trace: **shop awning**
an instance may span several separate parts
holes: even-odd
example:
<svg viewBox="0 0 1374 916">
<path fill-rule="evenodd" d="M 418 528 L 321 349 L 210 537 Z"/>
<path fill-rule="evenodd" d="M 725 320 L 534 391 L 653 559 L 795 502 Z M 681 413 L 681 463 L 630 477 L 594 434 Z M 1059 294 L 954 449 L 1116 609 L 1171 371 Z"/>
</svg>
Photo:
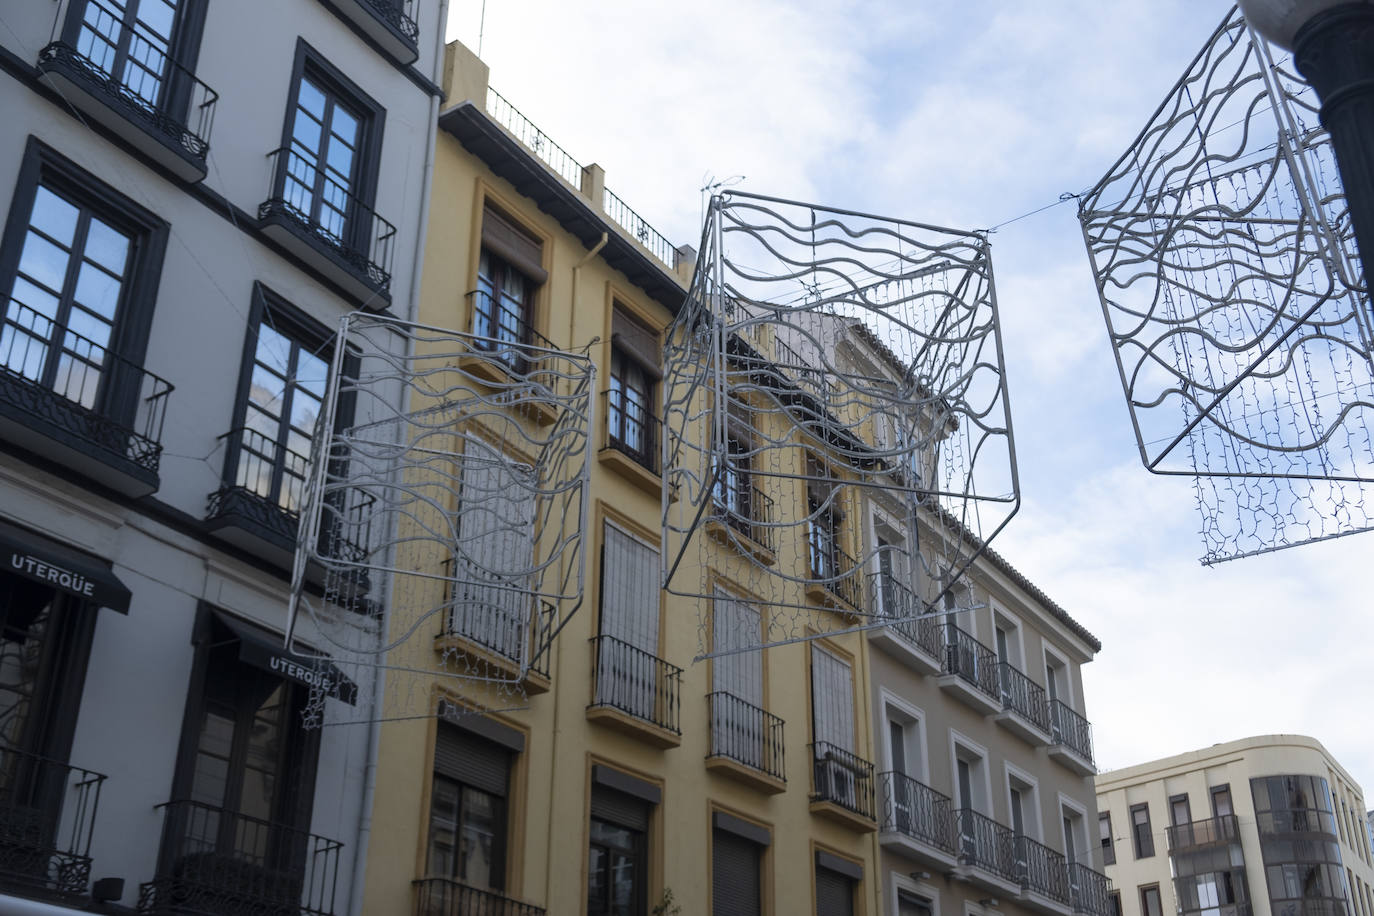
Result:
<svg viewBox="0 0 1374 916">
<path fill-rule="evenodd" d="M 349 679 L 333 663 L 321 658 L 307 658 L 291 654 L 282 644 L 282 637 L 238 619 L 216 611 L 214 618 L 232 633 L 239 644 L 239 660 L 245 663 L 309 687 L 319 687 L 325 694 L 349 705 L 356 705 L 358 689 L 356 683 Z"/>
<path fill-rule="evenodd" d="M 32 531 L 0 521 L 0 565 L 5 571 L 42 583 L 62 592 L 127 615 L 132 593 L 114 574 L 108 562 Z"/>
</svg>

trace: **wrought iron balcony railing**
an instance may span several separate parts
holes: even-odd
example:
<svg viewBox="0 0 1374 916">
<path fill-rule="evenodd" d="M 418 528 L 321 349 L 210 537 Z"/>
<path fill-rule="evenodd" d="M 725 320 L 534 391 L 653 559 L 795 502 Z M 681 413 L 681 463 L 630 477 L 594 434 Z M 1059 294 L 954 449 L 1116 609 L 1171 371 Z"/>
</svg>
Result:
<svg viewBox="0 0 1374 916">
<path fill-rule="evenodd" d="M 718 691 L 708 694 L 711 718 L 710 756 L 727 758 L 764 773 L 779 780 L 785 780 L 783 730 L 783 719 L 728 693 Z"/>
<path fill-rule="evenodd" d="M 328 168 L 293 149 L 284 147 L 267 154 L 272 174 L 270 197 L 259 206 L 258 220 L 281 222 L 295 235 L 325 253 L 327 258 L 377 292 L 389 289 L 396 228 L 360 199 L 352 188 L 333 178 Z"/>
<path fill-rule="evenodd" d="M 816 802 L 832 802 L 854 813 L 871 820 L 876 820 L 874 765 L 849 751 L 827 742 L 816 742 L 810 745 L 813 760 L 811 801 Z"/>
<path fill-rule="evenodd" d="M 472 321 L 470 331 L 477 339 L 473 341 L 474 348 L 489 353 L 516 374 L 526 374 L 537 358 L 533 349 L 557 349 L 553 343 L 535 329 L 524 313 L 507 302 L 482 290 L 472 290 L 467 295 L 471 307 Z"/>
<path fill-rule="evenodd" d="M 1166 833 L 1169 849 L 1173 851 L 1181 851 L 1196 847 L 1239 842 L 1238 823 L 1235 815 L 1229 814 L 1167 827 Z"/>
<path fill-rule="evenodd" d="M 659 473 L 660 453 L 661 420 L 653 414 L 651 405 L 636 402 L 621 391 L 609 389 L 602 393 L 603 405 L 607 418 L 607 437 L 606 446 L 624 454 L 646 469 L 655 474 Z"/>
<path fill-rule="evenodd" d="M 1023 889 L 1037 893 L 1052 900 L 1066 905 L 1070 903 L 1069 875 L 1065 856 L 1024 835 L 1014 837 L 1014 844 L 1018 879 Z"/>
<path fill-rule="evenodd" d="M 955 851 L 954 808 L 950 798 L 906 775 L 892 771 L 879 773 L 882 809 L 881 830 L 896 831 L 953 855 Z"/>
<path fill-rule="evenodd" d="M 446 574 L 452 577 L 447 599 L 449 611 L 444 624 L 444 635 L 460 637 L 516 664 L 527 664 L 532 672 L 546 678 L 549 674 L 549 653 L 538 651 L 551 640 L 555 614 L 552 605 L 537 600 L 526 584 L 502 577 L 466 561 L 450 558 L 445 565 Z"/>
<path fill-rule="evenodd" d="M 1050 713 L 1045 690 L 1008 662 L 1000 662 L 998 666 L 999 681 L 1002 701 L 1005 709 L 1014 712 L 1046 733 L 1050 733 Z"/>
<path fill-rule="evenodd" d="M 839 547 L 836 530 L 825 520 L 813 520 L 807 525 L 808 539 L 808 550 L 811 573 L 817 583 L 855 609 L 861 608 L 861 582 L 857 576 L 855 560 Z"/>
<path fill-rule="evenodd" d="M 741 535 L 770 552 L 774 551 L 774 543 L 772 523 L 775 501 L 756 486 L 749 484 L 747 476 L 741 472 L 731 472 L 729 480 L 724 474 L 718 481 L 712 495 L 712 516 Z"/>
<path fill-rule="evenodd" d="M 418 44 L 419 28 L 417 22 L 419 4 L 418 0 L 362 0 L 376 17 L 396 30 L 412 45 Z"/>
<path fill-rule="evenodd" d="M 890 626 L 908 642 L 933 658 L 940 658 L 943 654 L 942 625 L 937 615 L 925 615 L 925 605 L 910 588 L 889 573 L 874 573 L 869 576 L 872 611 L 884 618 L 897 618 Z"/>
<path fill-rule="evenodd" d="M 90 879 L 91 863 L 90 849 L 104 775 L 17 750 L 0 747 L 0 884 L 40 892 L 74 895 L 85 894 Z"/>
<path fill-rule="evenodd" d="M 163 835 L 156 878 L 140 887 L 139 912 L 153 914 L 215 913 L 260 916 L 333 916 L 341 843 L 297 829 L 197 802 L 175 801 L 158 806 L 163 812 Z"/>
<path fill-rule="evenodd" d="M 453 879 L 439 878 L 424 878 L 413 881 L 415 909 L 414 916 L 544 916 L 546 910 L 518 900 L 496 891 L 472 887 Z"/>
<path fill-rule="evenodd" d="M 83 0 L 83 17 L 75 44 L 62 40 L 50 43 L 39 52 L 38 69 L 45 72 L 58 71 L 168 147 L 197 164 L 203 177 L 218 94 L 165 52 L 165 43 L 137 24 L 127 12 L 93 0 Z M 68 15 L 66 6 L 59 8 L 59 17 Z"/>
<path fill-rule="evenodd" d="M 993 651 L 953 623 L 945 625 L 944 673 L 956 675 L 988 696 L 1001 700 L 997 656 Z"/>
<path fill-rule="evenodd" d="M 207 519 L 212 520 L 233 514 L 247 520 L 272 536 L 294 542 L 297 534 L 299 511 L 309 464 L 308 458 L 285 447 L 271 437 L 251 428 L 238 427 L 219 437 L 235 454 L 232 471 L 228 476 L 233 481 L 210 495 Z"/>
<path fill-rule="evenodd" d="M 633 236 L 659 260 L 671 268 L 676 268 L 678 255 L 677 249 L 663 236 L 618 196 L 608 189 L 604 189 L 604 210 L 609 217 Z"/>
<path fill-rule="evenodd" d="M 1019 883 L 1020 879 L 1017 869 L 1015 836 L 1012 830 L 974 809 L 960 807 L 955 814 L 959 832 L 958 849 L 959 858 L 962 863 L 982 869 L 1006 880 Z"/>
<path fill-rule="evenodd" d="M 601 635 L 591 639 L 595 663 L 595 682 L 592 706 L 612 708 L 675 734 L 679 734 L 679 712 L 682 669 L 615 637 Z"/>
<path fill-rule="evenodd" d="M 1086 865 L 1078 863 L 1069 863 L 1068 868 L 1071 905 L 1074 913 L 1090 916 L 1111 916 L 1111 904 L 1110 900 L 1111 882 L 1106 876 Z"/>
<path fill-rule="evenodd" d="M 172 384 L 15 299 L 11 299 L 0 323 L 0 411 L 20 420 L 30 429 L 77 441 L 156 477 L 162 452 L 161 437 Z"/>
<path fill-rule="evenodd" d="M 1056 699 L 1051 704 L 1051 730 L 1054 741 L 1067 747 L 1089 763 L 1093 762 L 1091 727 L 1090 723 L 1061 700 Z"/>
</svg>

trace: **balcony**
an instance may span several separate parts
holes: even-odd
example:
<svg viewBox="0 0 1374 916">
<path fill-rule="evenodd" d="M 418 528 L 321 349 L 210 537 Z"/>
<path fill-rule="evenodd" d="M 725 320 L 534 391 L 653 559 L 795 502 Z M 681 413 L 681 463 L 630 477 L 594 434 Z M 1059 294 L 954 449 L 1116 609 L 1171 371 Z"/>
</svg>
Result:
<svg viewBox="0 0 1374 916">
<path fill-rule="evenodd" d="M 196 802 L 178 801 L 157 806 L 163 813 L 163 833 L 156 878 L 140 886 L 138 911 L 147 914 L 230 913 L 263 916 L 333 916 L 341 843 L 297 829 Z"/>
<path fill-rule="evenodd" d="M 942 674 L 938 680 L 939 687 L 983 715 L 995 715 L 1003 710 L 997 658 L 994 652 L 965 631 L 953 624 L 944 624 L 945 641 Z"/>
<path fill-rule="evenodd" d="M 1071 908 L 1071 898 L 1066 860 L 1063 855 L 1026 836 L 1015 836 L 1016 868 L 1021 887 L 1019 898 L 1022 902 L 1040 911 L 1057 916 L 1068 916 Z"/>
<path fill-rule="evenodd" d="M 606 437 L 599 456 L 600 460 L 617 471 L 650 494 L 659 495 L 662 489 L 660 466 L 661 420 L 653 414 L 651 406 L 629 400 L 621 390 L 608 389 L 602 392 L 602 407 L 606 420 Z"/>
<path fill-rule="evenodd" d="M 207 527 L 222 539 L 265 559 L 282 568 L 291 568 L 296 548 L 298 516 L 309 466 L 309 459 L 279 444 L 272 438 L 252 429 L 239 427 L 219 437 L 235 453 L 232 477 L 234 484 L 225 486 L 210 495 L 206 519 Z M 274 484 L 280 495 L 275 499 L 270 497 Z"/>
<path fill-rule="evenodd" d="M 887 627 L 870 631 L 870 639 L 890 654 L 902 660 L 911 668 L 922 674 L 937 675 L 941 671 L 943 652 L 942 625 L 936 615 L 925 614 L 926 607 L 913 591 L 890 574 L 876 573 L 869 576 L 870 607 L 879 618 L 897 618 Z"/>
<path fill-rule="evenodd" d="M 1002 711 L 993 716 L 995 722 L 1032 745 L 1037 747 L 1048 745 L 1051 740 L 1050 712 L 1045 690 L 1008 662 L 998 664 L 998 678 L 1002 700 Z"/>
<path fill-rule="evenodd" d="M 1111 882 L 1105 875 L 1079 863 L 1069 863 L 1068 868 L 1071 906 L 1073 913 L 1085 916 L 1112 916 L 1110 898 Z"/>
<path fill-rule="evenodd" d="M 416 20 L 418 13 L 419 0 L 332 0 L 337 12 L 374 42 L 389 56 L 402 65 L 413 64 L 418 58 L 419 29 Z"/>
<path fill-rule="evenodd" d="M 807 526 L 807 542 L 809 563 L 812 580 L 806 584 L 806 595 L 812 600 L 845 614 L 856 614 L 862 606 L 862 583 L 857 574 L 856 563 L 838 544 L 838 533 L 833 527 L 821 521 L 812 520 Z"/>
<path fill-rule="evenodd" d="M 0 889 L 24 896 L 79 896 L 86 892 L 91 872 L 90 847 L 104 775 L 12 749 L 0 749 Z"/>
<path fill-rule="evenodd" d="M 482 290 L 472 290 L 466 294 L 471 316 L 469 327 L 471 352 L 459 358 L 458 366 L 493 390 L 492 402 L 508 405 L 540 426 L 551 425 L 559 415 L 546 393 L 563 379 L 555 374 L 545 379 L 540 371 L 541 359 L 545 352 L 558 349 L 555 344 L 536 330 L 526 314 L 503 299 L 497 298 Z"/>
<path fill-rule="evenodd" d="M 142 497 L 158 490 L 162 427 L 173 385 L 16 300 L 11 300 L 0 325 L 0 436 L 43 457 L 53 465 L 68 468 L 128 496 Z"/>
<path fill-rule="evenodd" d="M 164 42 L 124 18 L 127 13 L 91 0 L 86 0 L 83 20 L 74 28 L 63 29 L 68 8 L 60 6 L 54 35 L 75 31 L 74 44 L 65 39 L 52 42 L 41 50 L 36 68 L 45 81 L 85 117 L 100 123 L 184 181 L 197 182 L 206 177 L 209 140 L 218 95 L 165 53 Z"/>
<path fill-rule="evenodd" d="M 453 879 L 437 878 L 424 878 L 413 881 L 415 907 L 413 916 L 545 916 L 545 909 L 504 895 L 500 892 L 472 887 Z"/>
<path fill-rule="evenodd" d="M 1056 699 L 1050 704 L 1052 737 L 1053 741 L 1049 748 L 1049 756 L 1078 775 L 1091 776 L 1096 774 L 1092 751 L 1091 724 L 1062 701 Z"/>
<path fill-rule="evenodd" d="M 748 476 L 740 472 L 731 472 L 735 485 L 730 487 L 725 479 L 719 480 L 712 494 L 712 502 L 705 528 L 707 534 L 723 544 L 733 544 L 765 565 L 772 565 L 776 559 L 772 524 L 775 502 L 759 488 L 748 483 Z"/>
<path fill-rule="evenodd" d="M 948 797 L 904 774 L 888 771 L 879 774 L 881 805 L 880 841 L 885 848 L 944 871 L 952 869 L 956 863 L 953 805 Z"/>
<path fill-rule="evenodd" d="M 710 708 L 711 735 L 709 752 L 706 761 L 707 769 L 734 779 L 768 794 L 776 794 L 786 790 L 784 760 L 783 719 L 726 692 L 713 692 L 707 696 Z"/>
<path fill-rule="evenodd" d="M 315 161 L 286 147 L 268 154 L 272 176 L 269 198 L 259 206 L 258 217 L 263 232 L 297 257 L 326 276 L 369 309 L 380 310 L 390 303 L 390 273 L 396 229 L 356 196 L 353 189 L 334 180 L 326 169 L 321 169 Z"/>
<path fill-rule="evenodd" d="M 436 650 L 445 656 L 462 654 L 464 666 L 479 665 L 491 676 L 520 681 L 528 693 L 545 693 L 550 687 L 549 651 L 544 651 L 552 639 L 555 614 L 552 605 L 539 601 L 518 582 L 502 578 L 482 569 L 464 564 L 461 571 L 455 573 L 455 562 L 451 558 L 445 565 L 445 573 L 452 583 L 446 598 L 448 610 L 442 633 L 436 640 Z"/>
<path fill-rule="evenodd" d="M 1224 815 L 1180 825 L 1170 826 L 1166 829 L 1168 846 L 1171 853 L 1182 853 L 1209 846 L 1239 843 L 1238 824 L 1236 815 Z"/>
<path fill-rule="evenodd" d="M 588 719 L 628 733 L 658 747 L 674 747 L 680 744 L 679 707 L 682 669 L 615 637 L 604 635 L 592 638 L 594 673 L 593 698 L 587 712 Z"/>
<path fill-rule="evenodd" d="M 954 812 L 959 833 L 957 847 L 959 867 L 954 871 L 956 875 L 992 891 L 1016 898 L 1021 892 L 1021 874 L 1018 868 L 1015 833 L 1010 829 L 974 809 L 962 808 Z"/>
<path fill-rule="evenodd" d="M 873 764 L 838 746 L 825 742 L 818 742 L 808 745 L 813 757 L 812 776 L 811 812 L 828 818 L 860 832 L 870 832 L 876 829 L 874 770 Z"/>
</svg>

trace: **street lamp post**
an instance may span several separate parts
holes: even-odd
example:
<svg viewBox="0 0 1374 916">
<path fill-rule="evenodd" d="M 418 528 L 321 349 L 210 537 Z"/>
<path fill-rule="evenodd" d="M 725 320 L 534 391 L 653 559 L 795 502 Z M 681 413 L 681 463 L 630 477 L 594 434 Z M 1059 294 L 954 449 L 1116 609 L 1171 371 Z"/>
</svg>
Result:
<svg viewBox="0 0 1374 916">
<path fill-rule="evenodd" d="M 1321 103 L 1319 118 L 1331 137 L 1332 148 L 1345 192 L 1352 225 L 1363 268 L 1366 296 L 1372 296 L 1369 279 L 1374 258 L 1374 0 L 1238 0 L 1248 23 L 1269 41 L 1292 52 L 1295 66 L 1315 91 Z"/>
</svg>

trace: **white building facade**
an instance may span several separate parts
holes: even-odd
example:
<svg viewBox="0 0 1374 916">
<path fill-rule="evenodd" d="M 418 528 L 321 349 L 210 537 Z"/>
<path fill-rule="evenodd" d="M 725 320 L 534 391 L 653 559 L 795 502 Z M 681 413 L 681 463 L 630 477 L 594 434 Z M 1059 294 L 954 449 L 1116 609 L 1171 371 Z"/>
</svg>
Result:
<svg viewBox="0 0 1374 916">
<path fill-rule="evenodd" d="M 271 912 L 348 913 L 361 905 L 354 878 L 366 841 L 366 785 L 372 734 L 366 725 L 328 727 L 349 706 L 368 702 L 348 676 L 332 666 L 303 665 L 281 648 L 298 512 L 338 320 L 356 308 L 414 316 L 438 99 L 446 0 L 5 0 L 0 6 L 0 214 L 0 675 L 0 912 Z M 323 695 L 323 728 L 306 727 L 303 709 Z"/>
</svg>

